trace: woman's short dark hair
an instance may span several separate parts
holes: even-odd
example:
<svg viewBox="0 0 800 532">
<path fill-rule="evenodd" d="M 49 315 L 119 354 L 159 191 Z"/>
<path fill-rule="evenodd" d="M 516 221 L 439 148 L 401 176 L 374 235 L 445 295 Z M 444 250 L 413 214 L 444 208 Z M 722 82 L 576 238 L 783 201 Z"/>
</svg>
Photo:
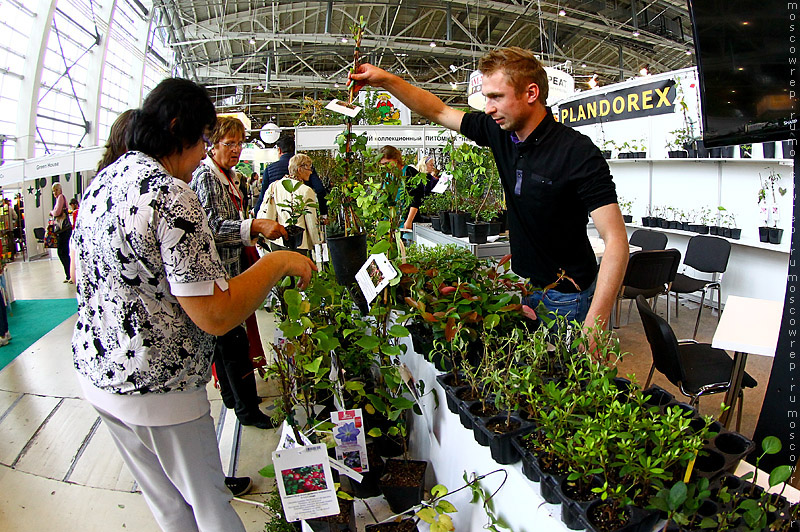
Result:
<svg viewBox="0 0 800 532">
<path fill-rule="evenodd" d="M 127 133 L 131 116 L 134 110 L 128 109 L 119 115 L 112 125 L 110 131 L 103 155 L 98 163 L 97 172 L 99 172 L 114 162 L 127 151 L 126 140 Z"/>
<path fill-rule="evenodd" d="M 140 151 L 156 158 L 182 152 L 184 148 L 192 146 L 198 142 L 209 129 L 216 125 L 216 111 L 205 89 L 189 80 L 177 78 L 167 78 L 158 84 L 146 98 L 141 108 L 133 112 L 128 127 L 126 142 L 128 150 Z"/>
</svg>

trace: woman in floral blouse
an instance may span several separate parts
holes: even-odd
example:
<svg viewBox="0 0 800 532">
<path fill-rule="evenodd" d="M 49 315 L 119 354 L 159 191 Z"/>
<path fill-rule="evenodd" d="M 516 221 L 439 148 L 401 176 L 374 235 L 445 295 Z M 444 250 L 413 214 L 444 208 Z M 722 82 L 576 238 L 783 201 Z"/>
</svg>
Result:
<svg viewBox="0 0 800 532">
<path fill-rule="evenodd" d="M 98 410 L 161 528 L 166 532 L 213 531 L 244 531 L 244 527 L 229 502 L 232 495 L 225 486 L 206 389 L 209 378 L 214 335 L 223 334 L 243 321 L 265 298 L 272 286 L 284 276 L 300 276 L 299 286 L 306 286 L 315 267 L 306 257 L 292 253 L 271 254 L 237 277 L 228 279 L 218 257 L 202 206 L 188 184 L 206 149 L 205 135 L 216 122 L 214 107 L 204 89 L 187 80 L 167 79 L 160 83 L 131 117 L 126 141 L 130 151 L 97 175 L 84 195 L 72 237 L 78 298 L 78 317 L 72 341 L 75 367 L 86 398 Z"/>
</svg>

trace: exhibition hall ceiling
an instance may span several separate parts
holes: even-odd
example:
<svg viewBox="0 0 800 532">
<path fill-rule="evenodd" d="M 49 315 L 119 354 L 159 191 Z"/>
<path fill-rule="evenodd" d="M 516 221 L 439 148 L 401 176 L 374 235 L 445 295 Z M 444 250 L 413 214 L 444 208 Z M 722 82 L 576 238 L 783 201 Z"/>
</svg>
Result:
<svg viewBox="0 0 800 532">
<path fill-rule="evenodd" d="M 602 85 L 636 76 L 644 66 L 654 73 L 691 66 L 694 62 L 691 28 L 685 0 L 572 0 L 557 2 L 514 0 L 394 0 L 350 1 L 330 0 L 297 2 L 253 0 L 156 0 L 170 40 L 187 75 L 209 87 L 218 105 L 229 111 L 243 111 L 252 118 L 254 129 L 271 120 L 284 127 L 292 125 L 304 97 L 323 99 L 332 95 L 326 91 L 343 91 L 353 55 L 352 25 L 362 17 L 367 23 L 361 50 L 363 58 L 433 92 L 452 105 L 466 105 L 466 83 L 480 56 L 498 46 L 518 46 L 536 51 L 547 66 L 559 66 L 575 76 L 577 88 L 584 88 L 594 74 Z"/>
</svg>

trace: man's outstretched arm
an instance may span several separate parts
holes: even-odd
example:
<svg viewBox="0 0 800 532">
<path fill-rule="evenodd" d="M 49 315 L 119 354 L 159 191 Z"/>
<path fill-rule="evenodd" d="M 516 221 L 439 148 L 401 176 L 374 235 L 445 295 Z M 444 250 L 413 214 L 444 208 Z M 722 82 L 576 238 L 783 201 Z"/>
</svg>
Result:
<svg viewBox="0 0 800 532">
<path fill-rule="evenodd" d="M 356 73 L 349 75 L 356 83 L 357 90 L 366 85 L 383 88 L 397 98 L 414 112 L 426 118 L 431 121 L 453 130 L 459 133 L 464 112 L 451 108 L 435 95 L 418 87 L 412 85 L 401 78 L 367 63 L 360 65 Z"/>
</svg>

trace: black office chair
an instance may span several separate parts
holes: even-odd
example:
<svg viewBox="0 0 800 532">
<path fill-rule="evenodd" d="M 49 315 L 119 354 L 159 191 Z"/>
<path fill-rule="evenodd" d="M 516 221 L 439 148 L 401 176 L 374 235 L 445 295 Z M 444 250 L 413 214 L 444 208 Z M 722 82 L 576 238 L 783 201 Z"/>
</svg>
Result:
<svg viewBox="0 0 800 532">
<path fill-rule="evenodd" d="M 674 279 L 681 260 L 681 253 L 675 249 L 666 250 L 646 250 L 634 252 L 630 255 L 623 282 L 617 297 L 614 324 L 615 328 L 619 326 L 622 300 L 630 300 L 628 319 L 632 308 L 633 301 L 637 296 L 641 295 L 648 299 L 653 299 L 653 308 L 655 308 L 659 294 L 668 294 L 668 288 Z M 669 319 L 669 305 L 667 305 L 667 319 Z"/>
<path fill-rule="evenodd" d="M 43 243 L 45 235 L 45 228 L 43 227 L 37 227 L 33 229 L 34 236 L 39 243 Z"/>
<path fill-rule="evenodd" d="M 698 279 L 688 276 L 683 273 L 678 273 L 670 289 L 675 295 L 677 318 L 679 303 L 679 294 L 686 294 L 701 291 L 701 298 L 694 332 L 692 339 L 696 338 L 705 298 L 706 291 L 717 290 L 717 305 L 718 321 L 720 316 L 721 288 L 722 276 L 726 270 L 731 250 L 731 245 L 729 241 L 718 237 L 698 235 L 689 239 L 683 266 L 689 266 L 698 271 L 713 275 L 711 280 Z M 713 296 L 711 298 L 713 306 Z"/>
<path fill-rule="evenodd" d="M 662 250 L 666 249 L 668 237 L 665 233 L 642 229 L 636 229 L 631 235 L 628 244 L 639 247 L 643 250 Z"/>
<path fill-rule="evenodd" d="M 651 348 L 653 362 L 645 387 L 649 387 L 655 369 L 657 369 L 686 396 L 691 398 L 690 405 L 695 406 L 702 395 L 726 392 L 731 385 L 731 376 L 733 368 L 733 360 L 724 350 L 714 348 L 709 344 L 702 344 L 692 340 L 684 340 L 678 341 L 672 329 L 666 321 L 651 310 L 643 296 L 637 296 L 636 302 L 648 342 Z M 742 387 L 752 388 L 757 386 L 757 381 L 745 371 L 742 380 Z M 740 429 L 742 413 L 743 392 L 737 398 L 739 402 L 736 431 Z"/>
</svg>

